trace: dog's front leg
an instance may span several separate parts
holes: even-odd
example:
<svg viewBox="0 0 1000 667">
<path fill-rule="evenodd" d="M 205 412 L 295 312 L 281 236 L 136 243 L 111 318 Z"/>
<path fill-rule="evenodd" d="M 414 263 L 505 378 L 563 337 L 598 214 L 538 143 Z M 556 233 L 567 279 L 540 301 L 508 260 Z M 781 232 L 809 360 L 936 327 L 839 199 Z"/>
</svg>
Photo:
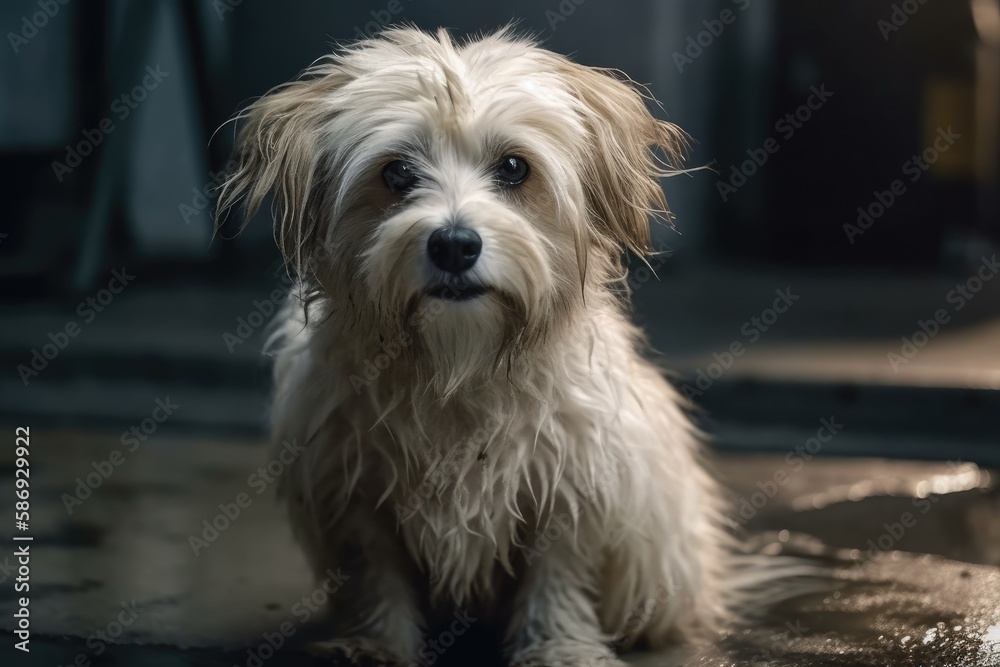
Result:
<svg viewBox="0 0 1000 667">
<path fill-rule="evenodd" d="M 528 563 L 519 586 L 506 637 L 511 666 L 519 667 L 616 667 L 622 664 L 605 644 L 610 638 L 602 631 L 596 611 L 596 577 L 599 570 L 599 547 L 583 547 L 591 543 L 569 529 L 562 532 L 545 550 L 533 549 L 525 552 Z"/>
<path fill-rule="evenodd" d="M 409 567 L 393 535 L 373 517 L 357 517 L 343 526 L 344 534 L 351 535 L 350 541 L 335 548 L 336 557 L 324 559 L 337 562 L 339 570 L 347 577 L 343 585 L 330 599 L 330 609 L 335 639 L 315 643 L 310 647 L 313 653 L 329 657 L 343 663 L 368 666 L 385 666 L 410 665 L 417 661 L 423 622 L 417 603 Z"/>
</svg>

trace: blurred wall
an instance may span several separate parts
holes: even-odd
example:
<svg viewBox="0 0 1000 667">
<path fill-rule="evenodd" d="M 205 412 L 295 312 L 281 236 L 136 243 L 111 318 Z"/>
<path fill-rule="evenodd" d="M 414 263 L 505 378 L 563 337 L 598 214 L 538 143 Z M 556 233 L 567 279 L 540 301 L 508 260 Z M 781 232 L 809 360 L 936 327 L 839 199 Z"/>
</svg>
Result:
<svg viewBox="0 0 1000 667">
<path fill-rule="evenodd" d="M 317 57 L 329 51 L 329 43 L 371 34 L 388 22 L 409 22 L 426 29 L 445 27 L 460 35 L 496 29 L 513 21 L 519 29 L 538 37 L 546 48 L 569 55 L 583 64 L 620 69 L 647 86 L 663 106 L 662 116 L 682 126 L 693 138 L 689 166 L 703 166 L 712 162 L 714 149 L 710 132 L 713 72 L 719 54 L 709 48 L 692 64 L 679 67 L 673 56 L 689 37 L 705 29 L 702 21 L 717 17 L 724 7 L 736 7 L 731 0 L 624 0 L 616 3 L 602 0 L 563 0 L 462 3 L 443 0 L 401 0 L 397 3 L 387 1 L 317 4 L 303 1 L 280 4 L 240 5 L 231 13 L 233 50 L 236 99 L 242 100 L 262 93 L 266 87 L 286 81 Z M 706 203 L 712 183 L 708 173 L 671 179 L 665 186 L 681 235 L 662 227 L 654 230 L 657 241 L 674 248 L 678 260 L 704 252 Z M 281 49 L 262 46 L 280 42 Z M 297 35 L 295 40 L 283 39 L 287 35 Z M 392 15 L 390 7 L 402 10 Z"/>
<path fill-rule="evenodd" d="M 73 237 L 64 254 L 32 259 L 33 264 L 55 263 L 80 247 L 110 244 L 117 234 L 125 238 L 126 252 L 145 259 L 209 261 L 211 211 L 199 193 L 212 188 L 233 141 L 232 126 L 222 124 L 247 102 L 291 78 L 339 42 L 373 34 L 389 24 L 405 22 L 429 29 L 445 26 L 458 35 L 492 30 L 512 22 L 550 48 L 590 65 L 620 69 L 647 86 L 663 105 L 662 115 L 685 129 L 693 139 L 689 165 L 699 168 L 712 162 L 712 80 L 719 54 L 709 48 L 692 63 L 677 63 L 676 52 L 733 0 L 658 2 L 654 0 L 564 0 L 461 3 L 438 0 L 381 0 L 327 3 L 300 0 L 279 3 L 232 0 L 193 3 L 131 0 L 83 3 L 53 1 L 47 15 L 37 0 L 18 0 L 0 5 L 0 27 L 29 36 L 15 48 L 0 49 L 0 152 L 16 150 L 37 160 L 16 183 L 9 180 L 3 185 L 21 205 L 13 223 L 17 243 L 30 234 L 26 227 L 45 228 L 44 236 Z M 710 173 L 702 172 L 670 179 L 665 184 L 681 235 L 664 227 L 654 230 L 658 247 L 675 249 L 675 258 L 697 257 L 704 249 L 706 205 L 711 187 Z M 112 181 L 115 189 L 110 215 L 122 220 L 96 232 L 84 220 L 100 186 L 113 143 L 127 143 Z M 115 128 L 71 173 L 53 173 L 52 160 L 66 163 L 73 148 L 107 118 Z M 142 84 L 147 66 L 169 73 L 123 118 L 119 98 Z M 238 245 L 245 252 L 272 246 L 270 224 L 265 215 L 250 225 Z M 73 207 L 61 220 L 48 209 L 61 200 Z"/>
</svg>

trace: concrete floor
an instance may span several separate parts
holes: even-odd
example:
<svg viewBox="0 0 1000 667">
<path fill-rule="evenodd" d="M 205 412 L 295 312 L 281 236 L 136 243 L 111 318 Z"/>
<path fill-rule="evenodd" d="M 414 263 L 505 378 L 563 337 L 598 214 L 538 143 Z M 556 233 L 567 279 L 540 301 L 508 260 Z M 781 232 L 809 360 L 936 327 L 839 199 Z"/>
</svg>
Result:
<svg viewBox="0 0 1000 667">
<path fill-rule="evenodd" d="M 745 349 L 695 400 L 721 452 L 717 463 L 738 507 L 785 466 L 784 454 L 805 442 L 821 417 L 833 415 L 848 426 L 747 521 L 745 529 L 759 550 L 810 555 L 839 565 L 840 589 L 790 602 L 750 629 L 735 629 L 708 648 L 628 657 L 643 665 L 1000 667 L 1000 493 L 996 475 L 963 460 L 1000 467 L 995 424 L 1000 410 L 1000 316 L 1000 280 L 988 282 L 959 312 L 947 297 L 976 267 L 923 276 L 754 271 L 718 266 L 676 268 L 668 263 L 657 280 L 633 282 L 639 320 L 682 384 L 693 383 L 738 341 Z M 247 486 L 247 476 L 266 458 L 261 438 L 270 374 L 260 354 L 264 326 L 230 351 L 223 337 L 278 285 L 277 270 L 256 283 L 213 287 L 145 283 L 142 274 L 26 386 L 13 370 L 77 316 L 77 301 L 5 304 L 0 319 L 0 359 L 10 371 L 0 376 L 0 422 L 32 425 L 32 631 L 31 663 L 11 650 L 15 638 L 7 633 L 0 646 L 0 665 L 254 665 L 262 643 L 286 622 L 292 636 L 266 665 L 315 665 L 300 649 L 307 638 L 323 638 L 323 622 L 295 605 L 316 590 L 268 489 L 196 557 L 188 539 Z M 120 434 L 150 415 L 157 401 L 168 397 L 182 407 L 69 514 L 62 498 L 121 446 Z M 444 655 L 438 664 L 495 665 L 488 632 L 480 627 Z M 914 356 L 894 369 L 887 357 L 942 307 L 951 318 Z M 13 629 L 12 548 L 0 551 L 0 632 Z M 746 333 L 786 288 L 799 298 L 756 338 Z M 0 448 L 0 497 L 13 495 L 12 447 Z M 897 538 L 894 526 L 909 511 L 917 520 Z M 119 629 L 115 619 L 135 602 L 136 617 Z M 937 458 L 937 463 L 845 457 Z M 106 646 L 98 633 L 120 630 L 121 636 Z"/>
<path fill-rule="evenodd" d="M 810 271 L 756 270 L 721 265 L 693 267 L 643 282 L 632 278 L 637 320 L 650 334 L 653 343 L 669 360 L 669 368 L 688 377 L 707 369 L 737 341 L 745 348 L 723 375 L 730 380 L 749 377 L 769 380 L 935 387 L 1000 388 L 1000 277 L 981 269 L 982 262 L 946 272 L 906 275 L 830 269 Z M 778 291 L 793 297 L 783 312 L 765 313 L 774 306 Z M 904 349 L 903 338 L 917 342 L 913 349 Z M 920 322 L 934 334 L 925 337 Z M 942 324 L 933 325 L 937 313 Z M 903 359 L 889 359 L 892 353 Z M 989 276 L 984 282 L 977 275 Z"/>
<path fill-rule="evenodd" d="M 32 665 L 69 665 L 82 654 L 93 664 L 138 665 L 247 665 L 262 643 L 285 623 L 292 631 L 281 652 L 264 665 L 317 665 L 300 650 L 304 639 L 323 635 L 320 615 L 305 615 L 300 601 L 316 589 L 268 488 L 259 496 L 248 487 L 248 475 L 267 458 L 262 442 L 224 442 L 154 436 L 130 454 L 69 514 L 65 502 L 82 479 L 122 446 L 117 435 L 37 431 L 32 438 Z M 840 582 L 836 591 L 809 595 L 778 607 L 774 616 L 748 629 L 733 629 L 712 646 L 629 656 L 636 664 L 652 666 L 812 665 L 997 667 L 1000 663 L 1000 495 L 996 475 L 971 464 L 816 458 L 792 472 L 781 455 L 719 455 L 716 465 L 738 508 L 781 468 L 790 475 L 764 507 L 754 510 L 744 529 L 761 551 L 805 554 L 837 563 Z M 249 491 L 253 502 L 196 556 L 188 539 L 240 493 Z M 495 659 L 481 648 L 483 635 L 473 635 L 443 656 L 443 664 L 494 664 Z M 0 629 L 12 631 L 13 594 L 9 580 L 0 589 L 3 611 Z M 113 644 L 105 645 L 97 631 L 114 632 L 124 606 L 138 611 Z M 916 520 L 900 534 L 892 527 L 908 511 Z M 12 471 L 12 448 L 2 448 L 0 468 Z M 3 474 L 0 495 L 13 495 L 12 474 Z M 0 655 L 13 655 L 13 635 L 6 634 Z"/>
<path fill-rule="evenodd" d="M 829 454 L 939 459 L 960 458 L 1000 467 L 995 428 L 1000 399 L 995 378 L 1000 366 L 1000 280 L 989 280 L 959 311 L 947 296 L 974 272 L 974 266 L 926 275 L 875 274 L 870 272 L 754 270 L 718 264 L 675 266 L 669 262 L 658 266 L 659 280 L 637 271 L 631 281 L 636 303 L 635 315 L 682 389 L 688 388 L 707 419 L 703 425 L 722 448 L 783 451 L 822 415 L 836 414 L 851 426 L 823 452 Z M 271 374 L 261 354 L 269 317 L 238 345 L 226 341 L 283 284 L 276 266 L 254 281 L 212 285 L 161 283 L 143 273 L 89 322 L 76 313 L 81 296 L 60 301 L 25 301 L 4 304 L 0 312 L 0 362 L 11 371 L 0 375 L 0 423 L 78 428 L 83 427 L 119 432 L 149 415 L 156 399 L 169 396 L 183 406 L 165 427 L 201 436 L 253 437 L 263 433 Z M 71 322 L 81 331 L 27 386 L 15 371 Z M 949 321 L 906 362 L 893 368 L 888 356 L 941 308 L 949 308 Z M 769 318 L 778 289 L 798 297 L 786 311 Z M 743 354 L 726 359 L 734 344 L 740 344 Z"/>
</svg>

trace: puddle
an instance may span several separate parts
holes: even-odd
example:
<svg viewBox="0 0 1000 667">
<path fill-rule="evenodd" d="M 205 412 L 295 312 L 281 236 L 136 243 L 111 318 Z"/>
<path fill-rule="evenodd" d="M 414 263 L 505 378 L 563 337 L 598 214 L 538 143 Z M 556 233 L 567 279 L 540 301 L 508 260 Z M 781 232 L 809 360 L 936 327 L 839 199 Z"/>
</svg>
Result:
<svg viewBox="0 0 1000 667">
<path fill-rule="evenodd" d="M 768 619 L 744 630 L 733 628 L 711 646 L 629 655 L 629 663 L 659 667 L 809 666 L 820 667 L 1000 667 L 1000 499 L 996 474 L 967 463 L 941 464 L 900 461 L 814 459 L 755 510 L 742 527 L 766 553 L 802 554 L 836 566 L 837 588 L 781 604 Z M 180 442 L 138 453 L 116 474 L 115 485 L 100 489 L 68 519 L 59 496 L 93 460 L 99 460 L 118 442 L 113 439 L 40 449 L 64 453 L 40 466 L 38 501 L 32 515 L 53 531 L 33 549 L 32 564 L 39 592 L 32 596 L 32 626 L 46 664 L 72 664 L 94 629 L 106 626 L 130 599 L 147 609 L 105 655 L 120 664 L 177 665 L 246 664 L 246 646 L 257 645 L 313 585 L 306 565 L 289 534 L 284 513 L 265 496 L 244 511 L 224 535 L 195 557 L 188 540 L 225 500 L 242 491 L 263 450 L 247 444 Z M 784 465 L 783 456 L 720 456 L 719 467 L 738 497 L 749 498 Z M 479 656 L 464 649 L 444 655 L 435 665 L 495 664 L 497 655 Z M 269 666 L 318 664 L 287 647 L 265 663 Z M 212 483 L 192 485 L 210 468 Z M 11 630 L 11 614 L 0 628 Z M 13 493 L 0 482 L 0 494 Z"/>
</svg>

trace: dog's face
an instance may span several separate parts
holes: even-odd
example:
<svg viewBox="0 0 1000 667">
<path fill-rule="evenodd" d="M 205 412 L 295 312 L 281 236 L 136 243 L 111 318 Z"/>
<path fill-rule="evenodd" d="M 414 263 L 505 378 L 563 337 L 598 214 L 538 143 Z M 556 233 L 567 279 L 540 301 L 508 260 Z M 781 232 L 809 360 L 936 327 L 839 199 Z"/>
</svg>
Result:
<svg viewBox="0 0 1000 667">
<path fill-rule="evenodd" d="M 309 290 L 382 336 L 416 330 L 418 340 L 452 389 L 482 369 L 495 368 L 505 352 L 522 349 L 586 303 L 587 294 L 620 277 L 620 256 L 625 247 L 642 254 L 649 250 L 648 214 L 666 210 L 658 179 L 666 172 L 651 150 L 663 146 L 667 161 L 676 156 L 682 136 L 672 125 L 653 119 L 637 90 L 604 72 L 583 67 L 503 32 L 458 46 L 444 31 L 436 37 L 413 29 L 394 29 L 375 39 L 362 42 L 312 67 L 303 78 L 273 91 L 248 108 L 239 144 L 240 167 L 223 188 L 219 206 L 224 210 L 246 196 L 251 210 L 272 190 L 279 210 L 277 233 L 283 252 Z"/>
</svg>

